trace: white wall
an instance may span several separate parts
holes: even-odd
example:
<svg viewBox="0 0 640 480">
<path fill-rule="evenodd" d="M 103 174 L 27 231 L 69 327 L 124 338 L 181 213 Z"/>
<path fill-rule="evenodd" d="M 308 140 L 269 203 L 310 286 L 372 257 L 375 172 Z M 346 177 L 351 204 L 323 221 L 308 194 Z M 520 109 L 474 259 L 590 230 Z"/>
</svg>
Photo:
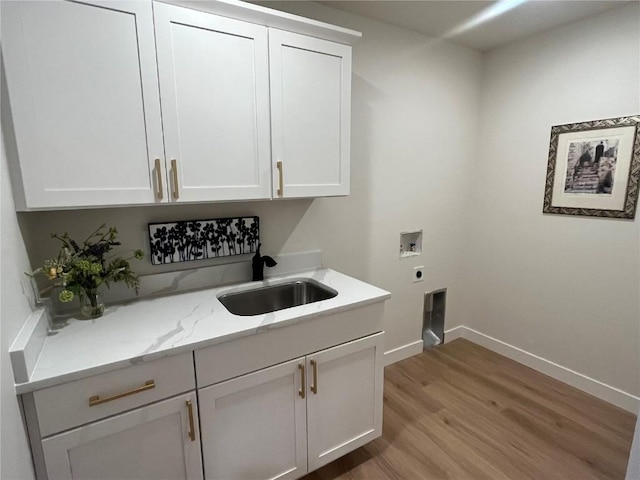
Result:
<svg viewBox="0 0 640 480">
<path fill-rule="evenodd" d="M 465 308 L 468 326 L 505 342 L 636 396 L 640 394 L 640 317 L 638 294 L 640 288 L 639 219 L 632 221 L 541 214 L 551 125 L 638 114 L 640 110 L 640 4 L 636 3 L 493 51 L 485 55 L 480 123 L 481 127 L 469 221 Z"/>
<path fill-rule="evenodd" d="M 638 395 L 638 332 L 639 247 L 638 222 L 541 215 L 550 125 L 640 112 L 637 4 L 488 53 L 485 59 L 477 52 L 308 2 L 276 2 L 269 6 L 364 32 L 363 38 L 354 48 L 352 154 L 352 194 L 346 198 L 29 213 L 17 215 L 33 266 L 57 252 L 57 245 L 48 239 L 49 233 L 67 231 L 79 237 L 103 222 L 119 227 L 125 247 L 146 247 L 146 223 L 156 221 L 259 214 L 265 253 L 274 254 L 322 248 L 326 265 L 392 291 L 393 296 L 387 307 L 387 351 L 419 340 L 423 292 L 448 286 L 447 328 L 463 324 L 629 392 Z M 2 479 L 31 477 L 24 437 L 11 388 L 6 350 L 29 311 L 18 280 L 28 267 L 13 213 L 3 157 L 2 200 Z M 398 260 L 399 231 L 424 228 L 423 256 Z M 410 283 L 411 272 L 414 265 L 426 265 L 425 283 Z M 145 262 L 138 267 L 140 274 L 167 270 Z"/>
<path fill-rule="evenodd" d="M 48 239 L 49 232 L 56 231 L 84 235 L 103 221 L 118 227 L 124 243 L 131 247 L 146 247 L 146 222 L 250 214 L 260 215 L 264 253 L 272 254 L 323 249 L 325 265 L 390 290 L 393 297 L 387 305 L 387 351 L 421 339 L 422 297 L 425 291 L 449 286 L 449 324 L 460 323 L 461 291 L 458 270 L 464 222 L 460 218 L 467 207 L 464 198 L 476 135 L 480 85 L 481 55 L 477 52 L 384 24 L 306 2 L 286 2 L 284 6 L 295 13 L 362 31 L 363 39 L 354 46 L 353 57 L 351 196 L 343 198 L 206 205 L 30 213 L 19 216 L 33 265 L 56 253 L 57 245 Z M 420 258 L 398 259 L 400 231 L 424 228 L 423 254 Z M 414 265 L 425 265 L 426 279 L 423 283 L 411 283 Z M 165 270 L 147 263 L 136 269 L 141 273 Z M 184 264 L 188 268 L 197 264 Z"/>
<path fill-rule="evenodd" d="M 18 227 L 8 174 L 5 151 L 4 138 L 0 135 L 1 173 L 0 195 L 1 207 L 1 245 L 0 262 L 1 266 L 0 285 L 0 361 L 1 365 L 0 386 L 0 422 L 1 426 L 0 451 L 0 477 L 4 480 L 30 479 L 34 477 L 26 435 L 14 388 L 13 374 L 9 358 L 8 349 L 31 311 L 27 299 L 22 290 L 24 272 L 30 268 L 21 235 Z"/>
<path fill-rule="evenodd" d="M 18 225 L 9 177 L 5 144 L 5 127 L 7 135 L 7 143 L 13 148 L 13 131 L 7 119 L 10 115 L 6 100 L 6 83 L 2 66 L 0 66 L 0 110 L 2 127 L 0 131 L 0 289 L 0 473 L 0 479 L 15 480 L 26 480 L 34 478 L 33 467 L 21 411 L 14 388 L 14 379 L 8 352 L 9 348 L 31 311 L 30 304 L 23 290 L 25 276 L 23 272 L 29 269 L 29 263 L 22 236 Z"/>
</svg>

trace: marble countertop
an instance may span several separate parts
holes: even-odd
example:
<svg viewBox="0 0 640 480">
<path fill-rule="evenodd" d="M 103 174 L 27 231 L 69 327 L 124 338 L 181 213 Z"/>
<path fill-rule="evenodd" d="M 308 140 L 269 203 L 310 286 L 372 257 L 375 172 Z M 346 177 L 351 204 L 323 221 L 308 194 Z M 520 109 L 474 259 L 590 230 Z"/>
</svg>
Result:
<svg viewBox="0 0 640 480">
<path fill-rule="evenodd" d="M 384 300 L 391 296 L 388 292 L 330 269 L 315 269 L 310 271 L 277 277 L 260 282 L 253 282 L 157 297 L 140 298 L 124 304 L 109 306 L 102 318 L 94 320 L 69 319 L 66 324 L 47 336 L 28 382 L 16 384 L 16 393 L 25 393 L 151 360 L 217 344 L 272 328 L 278 328 Z M 311 278 L 336 290 L 339 294 L 331 299 L 254 316 L 237 316 L 228 312 L 216 297 L 224 293 L 281 283 L 284 279 Z"/>
</svg>

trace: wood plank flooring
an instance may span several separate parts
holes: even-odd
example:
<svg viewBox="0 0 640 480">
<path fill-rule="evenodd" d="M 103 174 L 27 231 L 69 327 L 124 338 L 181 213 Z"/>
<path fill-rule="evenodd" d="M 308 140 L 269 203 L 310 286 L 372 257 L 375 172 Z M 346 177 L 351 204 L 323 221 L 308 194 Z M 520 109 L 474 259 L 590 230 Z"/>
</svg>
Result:
<svg viewBox="0 0 640 480">
<path fill-rule="evenodd" d="M 624 479 L 636 419 L 634 415 L 463 339 L 459 339 L 387 367 L 385 373 L 383 437 L 306 476 L 305 480 L 450 479 L 564 479 Z"/>
</svg>

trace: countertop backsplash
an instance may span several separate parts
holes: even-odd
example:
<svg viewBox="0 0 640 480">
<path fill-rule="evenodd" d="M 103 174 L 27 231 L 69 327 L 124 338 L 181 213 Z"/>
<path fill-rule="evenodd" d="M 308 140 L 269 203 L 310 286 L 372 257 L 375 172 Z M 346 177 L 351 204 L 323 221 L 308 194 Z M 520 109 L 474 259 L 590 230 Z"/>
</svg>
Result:
<svg viewBox="0 0 640 480">
<path fill-rule="evenodd" d="M 110 289 L 104 288 L 101 292 L 109 310 L 109 306 L 125 304 L 138 298 L 152 297 L 221 286 L 251 281 L 251 255 L 245 255 L 246 259 L 219 265 L 140 276 L 140 290 L 138 296 L 130 289 L 123 285 L 116 284 Z M 64 328 L 71 313 L 56 318 L 49 312 L 42 308 L 46 301 L 35 299 L 34 312 L 25 323 L 24 327 L 10 348 L 10 352 L 16 383 L 28 382 L 47 337 Z M 279 265 L 264 270 L 266 278 L 316 269 L 322 267 L 322 252 L 318 250 L 276 256 Z M 75 301 L 70 304 L 70 312 L 79 312 L 79 304 Z"/>
<path fill-rule="evenodd" d="M 232 261 L 216 265 L 140 276 L 140 286 L 138 295 L 130 288 L 123 284 L 117 283 L 108 288 L 101 288 L 100 293 L 106 305 L 124 303 L 135 299 L 226 285 L 251 281 L 252 274 L 251 265 L 251 254 L 234 257 Z M 322 267 L 322 252 L 318 250 L 304 252 L 285 254 L 274 257 L 278 264 L 274 267 L 264 269 L 265 278 L 318 268 Z M 58 302 L 52 306 L 55 315 L 65 316 L 71 314 L 79 309 L 78 301 L 73 301 L 68 304 L 62 304 Z M 46 304 L 49 300 L 45 298 L 39 301 Z"/>
</svg>

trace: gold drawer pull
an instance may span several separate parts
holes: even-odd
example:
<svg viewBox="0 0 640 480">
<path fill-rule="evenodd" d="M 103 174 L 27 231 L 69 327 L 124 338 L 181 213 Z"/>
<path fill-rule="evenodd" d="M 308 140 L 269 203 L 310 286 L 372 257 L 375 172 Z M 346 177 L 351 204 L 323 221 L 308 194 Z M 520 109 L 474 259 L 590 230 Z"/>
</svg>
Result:
<svg viewBox="0 0 640 480">
<path fill-rule="evenodd" d="M 311 366 L 312 364 L 313 376 L 313 384 L 310 388 L 313 393 L 317 394 L 318 389 L 317 368 L 317 361 L 315 360 L 310 360 Z"/>
<path fill-rule="evenodd" d="M 162 176 L 160 159 L 156 158 L 155 161 L 155 166 L 157 185 L 157 198 L 161 200 L 161 198 L 162 200 L 164 195 L 162 181 Z"/>
<path fill-rule="evenodd" d="M 107 397 L 101 399 L 99 396 L 94 396 L 90 397 L 89 402 L 89 406 L 92 407 L 119 399 L 125 397 L 146 391 L 155 388 L 155 384 L 154 380 L 148 380 L 144 386 L 135 388 L 129 391 L 120 393 Z"/>
<path fill-rule="evenodd" d="M 284 193 L 283 186 L 283 162 L 279 160 L 276 164 L 279 174 L 279 187 L 277 191 L 277 195 L 282 198 Z"/>
<path fill-rule="evenodd" d="M 298 364 L 298 367 L 301 371 L 301 388 L 298 393 L 303 400 L 305 397 L 306 386 L 305 373 L 305 366 L 302 364 Z"/>
<path fill-rule="evenodd" d="M 189 400 L 185 402 L 188 410 L 189 426 L 189 431 L 188 433 L 191 441 L 194 442 L 195 440 L 195 431 L 194 424 L 193 409 L 193 405 L 191 400 Z"/>
<path fill-rule="evenodd" d="M 177 160 L 172 158 L 171 163 L 171 167 L 173 179 L 173 195 L 174 199 L 179 199 L 178 179 Z"/>
</svg>

